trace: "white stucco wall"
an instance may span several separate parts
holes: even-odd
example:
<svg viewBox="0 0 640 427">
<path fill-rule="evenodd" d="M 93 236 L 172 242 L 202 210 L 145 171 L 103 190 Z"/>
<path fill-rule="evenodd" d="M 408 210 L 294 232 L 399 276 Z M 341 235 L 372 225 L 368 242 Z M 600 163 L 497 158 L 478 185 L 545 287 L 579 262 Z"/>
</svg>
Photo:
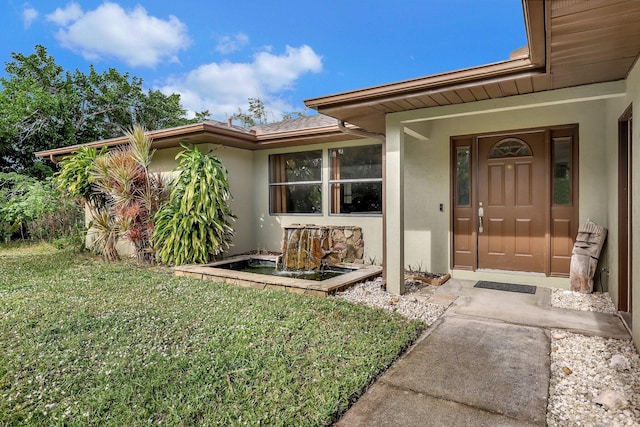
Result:
<svg viewBox="0 0 640 427">
<path fill-rule="evenodd" d="M 273 251 L 281 251 L 283 227 L 293 224 L 306 224 L 348 226 L 357 226 L 362 228 L 365 252 L 364 257 L 365 263 L 382 264 L 382 215 L 330 215 L 329 200 L 329 173 L 328 150 L 332 148 L 337 148 L 358 145 L 381 144 L 377 139 L 367 139 L 327 144 L 317 144 L 292 148 L 255 151 L 253 161 L 253 189 L 255 216 L 253 224 L 255 228 L 256 244 L 258 248 Z M 269 155 L 274 154 L 315 150 L 323 150 L 323 168 L 322 172 L 323 180 L 323 202 L 321 215 L 307 215 L 301 214 L 295 215 L 269 214 L 269 182 L 268 159 Z"/>
<path fill-rule="evenodd" d="M 615 203 L 615 194 L 610 191 L 608 178 L 612 172 L 608 157 L 611 147 L 617 147 L 617 135 L 612 135 L 607 129 L 607 106 L 610 99 L 622 99 L 625 83 L 618 82 L 507 98 L 392 114 L 387 119 L 387 129 L 394 127 L 402 129 L 404 125 L 423 128 L 429 141 L 420 141 L 406 134 L 404 158 L 404 192 L 405 266 L 419 263 L 429 271 L 445 272 L 450 270 L 450 136 L 535 128 L 578 123 L 579 127 L 579 223 L 590 219 L 609 227 L 611 203 Z M 568 279 L 521 276 L 511 281 L 568 287 Z M 466 277 L 468 272 L 457 272 L 459 277 Z M 444 204 L 444 212 L 439 211 L 440 202 Z"/>
</svg>

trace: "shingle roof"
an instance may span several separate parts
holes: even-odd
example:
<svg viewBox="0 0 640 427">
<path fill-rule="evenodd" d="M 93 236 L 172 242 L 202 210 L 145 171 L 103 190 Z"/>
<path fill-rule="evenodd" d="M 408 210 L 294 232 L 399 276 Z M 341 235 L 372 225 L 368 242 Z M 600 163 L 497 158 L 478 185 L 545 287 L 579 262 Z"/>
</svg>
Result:
<svg viewBox="0 0 640 427">
<path fill-rule="evenodd" d="M 337 119 L 321 114 L 316 114 L 311 116 L 300 117 L 295 119 L 251 127 L 250 130 L 255 131 L 256 135 L 261 135 L 284 132 L 318 128 L 333 126 L 337 126 Z"/>
<path fill-rule="evenodd" d="M 360 136 L 344 133 L 339 129 L 337 120 L 325 115 L 318 114 L 311 116 L 298 118 L 282 122 L 256 126 L 249 129 L 220 121 L 212 120 L 173 128 L 151 131 L 147 134 L 153 139 L 154 148 L 165 148 L 177 146 L 182 142 L 195 144 L 204 143 L 213 143 L 251 150 L 301 145 L 313 143 L 343 141 L 361 138 Z M 128 142 L 126 135 L 115 138 L 43 151 L 34 154 L 38 157 L 48 157 L 52 158 L 66 155 L 75 151 L 82 146 L 99 147 L 103 146 L 112 147 Z"/>
<path fill-rule="evenodd" d="M 242 132 L 249 133 L 253 133 L 251 129 L 236 125 L 232 124 L 230 126 L 229 122 L 223 122 L 211 119 L 212 120 L 207 120 L 203 122 L 213 126 L 233 129 Z"/>
</svg>

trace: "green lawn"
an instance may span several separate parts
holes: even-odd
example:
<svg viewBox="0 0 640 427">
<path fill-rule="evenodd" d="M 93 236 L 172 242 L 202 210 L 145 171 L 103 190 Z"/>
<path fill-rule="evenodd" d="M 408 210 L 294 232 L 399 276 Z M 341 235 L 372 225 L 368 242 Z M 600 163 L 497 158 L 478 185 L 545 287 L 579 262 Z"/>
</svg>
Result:
<svg viewBox="0 0 640 427">
<path fill-rule="evenodd" d="M 327 425 L 336 419 L 364 390 L 418 335 L 425 325 L 334 298 L 325 299 L 275 291 L 259 291 L 174 276 L 162 269 L 142 269 L 126 263 L 105 264 L 85 255 L 80 256 L 45 245 L 0 247 L 0 425 L 297 425 Z"/>
</svg>

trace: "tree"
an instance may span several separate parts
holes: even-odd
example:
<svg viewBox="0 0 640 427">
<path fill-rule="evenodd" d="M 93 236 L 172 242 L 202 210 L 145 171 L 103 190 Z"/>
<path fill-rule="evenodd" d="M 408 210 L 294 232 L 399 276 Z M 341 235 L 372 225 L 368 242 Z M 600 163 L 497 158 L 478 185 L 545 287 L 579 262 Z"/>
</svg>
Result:
<svg viewBox="0 0 640 427">
<path fill-rule="evenodd" d="M 178 94 L 166 95 L 159 91 L 148 90 L 144 92 L 141 79 L 127 73 L 123 74 L 112 68 L 100 73 L 91 65 L 87 74 L 77 70 L 70 72 L 57 65 L 44 46 L 36 45 L 34 54 L 11 53 L 12 61 L 7 63 L 5 69 L 8 77 L 0 79 L 0 171 L 13 171 L 40 177 L 51 173 L 51 169 L 33 156 L 34 152 L 120 136 L 124 130 L 137 125 L 153 130 L 193 123 L 209 116 L 208 111 L 196 113 L 196 119 L 187 119 Z"/>
<path fill-rule="evenodd" d="M 10 78 L 0 78 L 2 89 L 0 93 L 0 138 L 2 149 L 2 156 L 0 166 L 5 171 L 33 173 L 31 169 L 34 165 L 33 153 L 36 151 L 66 145 L 74 131 L 68 118 L 69 112 L 68 106 L 75 103 L 71 82 L 71 76 L 55 63 L 52 57 L 48 56 L 44 47 L 36 45 L 36 53 L 27 56 L 17 53 L 11 54 L 14 61 L 7 63 L 5 69 Z"/>
<path fill-rule="evenodd" d="M 238 111 L 229 118 L 232 120 L 238 120 L 243 127 L 252 127 L 257 125 L 269 123 L 266 107 L 261 99 L 257 98 L 248 98 L 248 105 L 249 103 L 248 111 L 245 111 L 238 107 Z"/>
<path fill-rule="evenodd" d="M 247 111 L 246 111 L 239 107 L 237 112 L 230 116 L 230 120 L 238 120 L 242 126 L 248 128 L 275 122 L 273 113 L 268 112 L 267 108 L 262 100 L 258 98 L 248 98 L 248 102 L 249 106 Z M 301 117 L 305 117 L 307 113 L 303 112 L 293 112 L 283 113 L 280 120 L 282 121 L 286 121 Z"/>
</svg>

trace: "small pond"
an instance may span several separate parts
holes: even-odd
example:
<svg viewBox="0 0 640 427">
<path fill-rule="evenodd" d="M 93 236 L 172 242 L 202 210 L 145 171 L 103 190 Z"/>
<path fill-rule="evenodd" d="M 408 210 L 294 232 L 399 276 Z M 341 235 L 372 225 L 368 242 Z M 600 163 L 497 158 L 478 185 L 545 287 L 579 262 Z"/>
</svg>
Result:
<svg viewBox="0 0 640 427">
<path fill-rule="evenodd" d="M 304 271 L 294 270 L 283 270 L 276 267 L 276 262 L 269 260 L 251 258 L 218 265 L 217 268 L 228 269 L 236 271 L 266 275 L 285 277 L 289 277 L 299 279 L 321 281 L 354 271 L 354 269 L 334 267 L 324 267 L 319 270 L 308 270 Z"/>
<path fill-rule="evenodd" d="M 347 288 L 353 284 L 364 281 L 380 275 L 383 269 L 379 266 L 350 263 L 345 263 L 335 266 L 327 267 L 318 272 L 312 271 L 280 271 L 275 268 L 277 256 L 273 255 L 240 255 L 207 264 L 178 266 L 174 268 L 176 275 L 193 277 L 260 289 L 284 290 L 309 295 L 326 296 Z"/>
</svg>

